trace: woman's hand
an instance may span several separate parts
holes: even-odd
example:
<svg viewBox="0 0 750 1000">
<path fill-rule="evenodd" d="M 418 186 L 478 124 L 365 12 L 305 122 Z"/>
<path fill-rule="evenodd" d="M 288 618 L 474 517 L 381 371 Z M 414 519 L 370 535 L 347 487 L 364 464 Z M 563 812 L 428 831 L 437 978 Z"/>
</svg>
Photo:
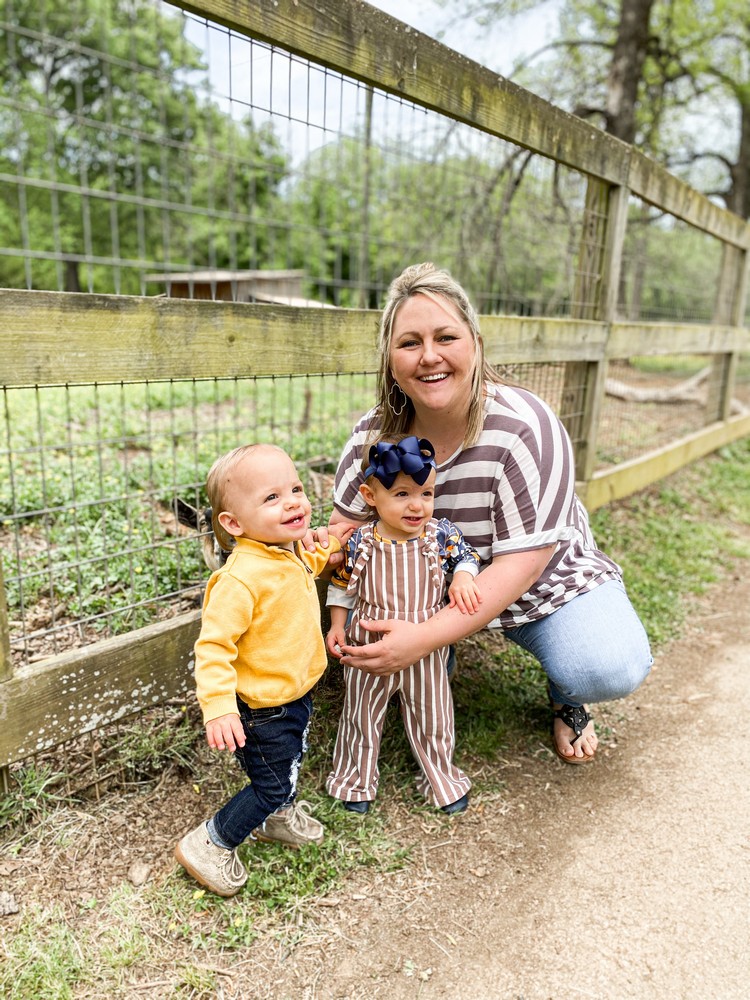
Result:
<svg viewBox="0 0 750 1000">
<path fill-rule="evenodd" d="M 426 622 L 416 623 L 400 620 L 360 621 L 360 626 L 381 640 L 360 646 L 343 646 L 341 663 L 376 674 L 388 675 L 409 666 L 439 647 L 449 645 L 477 631 L 498 615 L 530 587 L 539 576 L 555 550 L 555 546 L 548 546 L 541 549 L 496 556 L 491 564 L 475 580 L 481 596 L 479 607 L 471 614 L 465 614 L 456 606 L 446 606 Z"/>
<path fill-rule="evenodd" d="M 363 645 L 353 646 L 340 644 L 342 654 L 341 663 L 379 675 L 389 675 L 405 668 L 416 662 L 433 648 L 421 629 L 421 625 L 401 620 L 370 621 L 360 619 L 359 626 L 372 634 L 376 639 L 380 633 L 380 640 Z"/>
</svg>

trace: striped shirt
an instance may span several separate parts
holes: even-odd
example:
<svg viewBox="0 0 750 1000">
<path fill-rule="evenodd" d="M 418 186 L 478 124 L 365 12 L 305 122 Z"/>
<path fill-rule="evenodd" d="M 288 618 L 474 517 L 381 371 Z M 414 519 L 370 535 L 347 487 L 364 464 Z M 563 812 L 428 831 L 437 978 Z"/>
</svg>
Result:
<svg viewBox="0 0 750 1000">
<path fill-rule="evenodd" d="M 545 617 L 576 596 L 610 579 L 621 579 L 621 569 L 595 546 L 586 511 L 575 492 L 573 452 L 569 436 L 551 408 L 533 393 L 517 387 L 488 385 L 483 428 L 476 445 L 456 452 L 437 468 L 434 517 L 453 521 L 478 553 L 483 567 L 489 564 L 494 556 L 557 545 L 552 557 L 536 583 L 490 625 L 509 628 Z M 378 415 L 374 408 L 359 421 L 342 454 L 334 484 L 334 505 L 342 516 L 362 519 L 368 511 L 358 489 L 363 480 L 361 462 L 364 443 L 378 431 Z"/>
</svg>

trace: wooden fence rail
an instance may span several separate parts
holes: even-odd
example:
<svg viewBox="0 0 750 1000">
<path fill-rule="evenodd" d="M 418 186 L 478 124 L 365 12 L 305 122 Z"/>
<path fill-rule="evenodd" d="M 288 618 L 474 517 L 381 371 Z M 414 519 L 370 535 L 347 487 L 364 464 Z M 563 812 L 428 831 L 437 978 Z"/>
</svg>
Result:
<svg viewBox="0 0 750 1000">
<path fill-rule="evenodd" d="M 530 150 L 584 174 L 588 180 L 579 283 L 575 301 L 587 304 L 569 319 L 487 316 L 481 320 L 488 358 L 495 363 L 565 363 L 567 385 L 585 386 L 576 420 L 578 487 L 590 509 L 637 490 L 733 439 L 750 434 L 750 415 L 729 416 L 738 356 L 750 348 L 743 324 L 747 283 L 750 228 L 745 220 L 725 211 L 637 151 L 358 0 L 258 0 L 240 5 L 232 0 L 203 0 L 178 6 L 216 22 Z M 219 302 L 1 290 L 0 296 L 4 348 L 0 384 L 10 387 L 313 373 L 342 373 L 376 368 L 376 313 L 363 310 L 325 310 Z M 0 767 L 181 694 L 191 685 L 191 656 L 199 618 L 192 614 L 57 656 L 11 674 L 5 594 L 0 576 Z M 639 355 L 709 354 L 714 360 L 716 390 L 708 405 L 707 427 L 667 447 L 603 472 L 593 472 L 597 429 L 608 361 Z M 615 310 L 630 194 L 719 239 L 725 248 L 712 324 L 620 323 Z"/>
</svg>

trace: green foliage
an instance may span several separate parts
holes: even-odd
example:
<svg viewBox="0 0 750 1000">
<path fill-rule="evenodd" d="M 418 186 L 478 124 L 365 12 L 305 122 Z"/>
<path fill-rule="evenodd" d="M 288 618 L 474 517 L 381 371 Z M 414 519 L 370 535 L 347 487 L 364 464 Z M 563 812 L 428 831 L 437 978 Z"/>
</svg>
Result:
<svg viewBox="0 0 750 1000">
<path fill-rule="evenodd" d="M 544 171 L 526 174 L 529 159 L 523 151 L 510 149 L 496 142 L 486 142 L 479 153 L 468 152 L 441 129 L 412 159 L 393 158 L 376 145 L 364 147 L 360 139 L 342 138 L 310 153 L 288 191 L 293 225 L 291 234 L 292 264 L 301 268 L 311 260 L 321 261 L 313 273 L 331 278 L 316 278 L 310 292 L 340 306 L 381 306 L 384 288 L 408 261 L 433 259 L 463 283 L 482 312 L 564 314 L 569 308 L 571 273 L 564 260 L 573 260 L 578 250 L 578 230 L 571 220 L 582 208 L 583 187 L 579 178 L 569 173 L 557 178 L 555 195 L 551 196 L 551 177 Z M 379 296 L 377 286 L 371 289 L 365 302 L 360 299 L 357 283 L 362 253 L 371 274 L 387 277 Z M 367 201 L 363 173 L 365 156 L 368 164 Z M 367 232 L 367 246 L 351 235 Z"/>
<path fill-rule="evenodd" d="M 750 478 L 750 440 L 745 439 L 723 450 L 721 454 L 680 472 L 659 486 L 622 503 L 598 510 L 591 519 L 598 544 L 622 566 L 630 596 L 645 625 L 654 646 L 658 648 L 678 633 L 687 612 L 686 599 L 702 592 L 723 575 L 723 567 L 727 557 L 747 556 L 750 552 L 733 531 L 733 524 L 750 524 L 750 499 L 746 486 Z"/>
<path fill-rule="evenodd" d="M 144 716 L 139 717 L 126 726 L 119 726 L 111 757 L 112 761 L 133 781 L 148 780 L 161 773 L 170 765 L 177 765 L 186 768 L 192 767 L 195 759 L 196 730 L 187 713 L 187 707 L 175 712 L 164 722 L 158 716 L 151 720 Z"/>
<path fill-rule="evenodd" d="M 37 766 L 33 763 L 26 766 L 12 768 L 8 770 L 9 786 L 8 792 L 0 796 L 0 828 L 25 828 L 40 822 L 63 801 L 68 797 L 54 790 L 63 776 L 46 765 Z"/>
<path fill-rule="evenodd" d="M 65 918 L 62 908 L 54 906 L 49 909 L 30 908 L 15 934 L 3 939 L 4 960 L 0 965 L 0 991 L 7 1000 L 28 1000 L 32 997 L 42 1000 L 72 1000 L 76 993 L 74 987 L 86 979 L 86 963 L 76 937 Z"/>
<path fill-rule="evenodd" d="M 272 250 L 267 222 L 277 216 L 276 192 L 288 168 L 277 139 L 270 127 L 255 128 L 250 118 L 238 123 L 205 97 L 207 69 L 201 52 L 184 37 L 184 17 L 146 0 L 92 0 L 71 5 L 48 0 L 1 0 L 5 20 L 17 26 L 0 49 L 0 64 L 6 101 L 0 112 L 0 171 L 23 175 L 35 182 L 24 186 L 20 213 L 16 186 L 6 184 L 0 197 L 0 243 L 7 247 L 29 247 L 39 259 L 24 263 L 21 258 L 0 258 L 0 286 L 21 287 L 33 269 L 33 288 L 143 293 L 143 272 L 164 265 L 258 266 L 268 262 Z"/>
</svg>

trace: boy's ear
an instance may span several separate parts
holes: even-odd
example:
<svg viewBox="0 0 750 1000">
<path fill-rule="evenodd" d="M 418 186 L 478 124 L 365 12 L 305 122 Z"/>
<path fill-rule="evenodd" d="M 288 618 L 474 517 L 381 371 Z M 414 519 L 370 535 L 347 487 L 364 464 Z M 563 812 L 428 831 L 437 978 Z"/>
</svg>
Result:
<svg viewBox="0 0 750 1000">
<path fill-rule="evenodd" d="M 222 511 L 218 516 L 217 520 L 227 533 L 238 538 L 242 533 L 242 529 L 234 515 L 226 511 Z"/>
<path fill-rule="evenodd" d="M 359 487 L 359 491 L 366 503 L 371 507 L 376 507 L 375 497 L 370 487 L 365 482 Z"/>
</svg>

